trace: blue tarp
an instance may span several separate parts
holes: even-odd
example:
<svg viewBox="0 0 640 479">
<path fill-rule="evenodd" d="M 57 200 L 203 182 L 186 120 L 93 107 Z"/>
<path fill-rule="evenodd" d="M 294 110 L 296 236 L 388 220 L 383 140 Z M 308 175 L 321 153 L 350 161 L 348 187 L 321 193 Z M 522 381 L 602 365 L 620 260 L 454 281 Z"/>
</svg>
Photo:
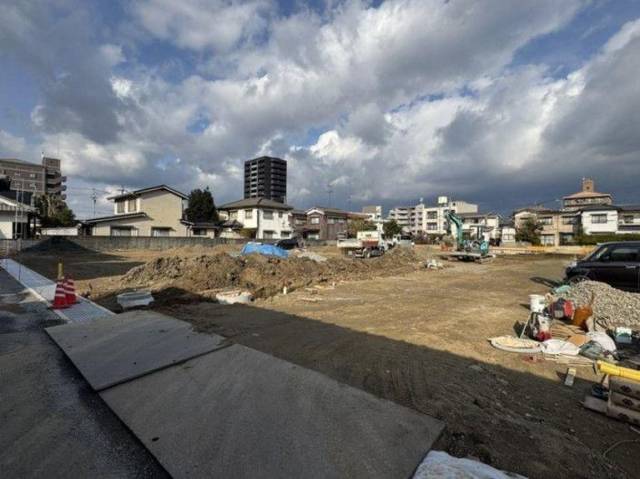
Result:
<svg viewBox="0 0 640 479">
<path fill-rule="evenodd" d="M 274 256 L 282 258 L 288 258 L 288 252 L 281 248 L 274 245 L 257 243 L 253 242 L 248 242 L 243 248 L 241 252 L 242 255 L 246 255 L 256 253 L 268 256 Z"/>
</svg>

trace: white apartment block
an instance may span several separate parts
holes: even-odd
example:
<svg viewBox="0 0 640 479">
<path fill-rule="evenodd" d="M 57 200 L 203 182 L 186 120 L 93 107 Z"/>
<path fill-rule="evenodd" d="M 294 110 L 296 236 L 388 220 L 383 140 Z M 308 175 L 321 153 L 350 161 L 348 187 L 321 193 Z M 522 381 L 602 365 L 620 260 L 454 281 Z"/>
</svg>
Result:
<svg viewBox="0 0 640 479">
<path fill-rule="evenodd" d="M 405 232 L 416 235 L 422 233 L 434 235 L 443 235 L 448 233 L 448 222 L 446 216 L 447 212 L 452 211 L 458 214 L 472 214 L 478 212 L 478 205 L 458 200 L 451 200 L 445 196 L 439 196 L 435 206 L 427 206 L 421 201 L 417 206 L 399 206 L 389 211 L 388 220 L 394 220 L 402 227 Z"/>
<path fill-rule="evenodd" d="M 478 205 L 457 200 L 453 201 L 445 196 L 440 196 L 436 205 L 422 208 L 421 230 L 428 234 L 437 235 L 443 235 L 448 233 L 448 221 L 446 217 L 447 212 L 452 211 L 457 214 L 474 214 L 478 212 Z"/>
<path fill-rule="evenodd" d="M 382 206 L 378 205 L 373 206 L 364 206 L 362 209 L 362 213 L 368 216 L 368 220 L 375 224 L 378 232 L 382 233 L 383 231 L 384 224 L 386 221 L 383 217 L 383 213 Z"/>
</svg>

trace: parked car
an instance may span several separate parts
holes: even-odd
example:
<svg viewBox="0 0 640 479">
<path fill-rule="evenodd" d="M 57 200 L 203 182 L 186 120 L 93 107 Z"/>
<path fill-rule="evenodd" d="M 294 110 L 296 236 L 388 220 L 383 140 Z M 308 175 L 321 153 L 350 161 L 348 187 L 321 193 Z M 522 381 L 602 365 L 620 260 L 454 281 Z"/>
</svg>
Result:
<svg viewBox="0 0 640 479">
<path fill-rule="evenodd" d="M 619 289 L 635 292 L 640 292 L 640 241 L 630 241 L 628 242 L 617 242 L 603 243 L 592 253 L 583 259 L 569 265 L 566 270 L 566 279 L 571 283 L 587 279 L 603 282 Z"/>
<path fill-rule="evenodd" d="M 277 240 L 276 246 L 286 250 L 291 250 L 296 248 L 299 247 L 299 242 L 298 238 L 286 238 L 278 241 Z"/>
</svg>

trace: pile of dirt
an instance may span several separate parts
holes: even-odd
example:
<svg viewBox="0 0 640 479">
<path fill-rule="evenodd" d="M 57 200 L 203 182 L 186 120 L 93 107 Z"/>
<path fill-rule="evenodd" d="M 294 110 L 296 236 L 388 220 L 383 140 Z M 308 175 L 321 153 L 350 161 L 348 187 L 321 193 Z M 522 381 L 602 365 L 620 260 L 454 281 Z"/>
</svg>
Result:
<svg viewBox="0 0 640 479">
<path fill-rule="evenodd" d="M 128 271 L 120 281 L 121 286 L 128 288 L 137 287 L 148 287 L 155 291 L 165 290 L 170 288 L 197 294 L 205 291 L 237 288 L 249 290 L 257 298 L 264 298 L 277 294 L 286 286 L 289 291 L 319 283 L 331 281 L 363 279 L 404 273 L 419 268 L 419 260 L 412 249 L 395 249 L 382 257 L 363 260 L 348 258 L 329 258 L 325 261 L 319 262 L 303 257 L 292 257 L 283 259 L 255 254 L 245 256 L 233 257 L 225 253 L 195 256 L 170 256 L 158 258 Z"/>
</svg>

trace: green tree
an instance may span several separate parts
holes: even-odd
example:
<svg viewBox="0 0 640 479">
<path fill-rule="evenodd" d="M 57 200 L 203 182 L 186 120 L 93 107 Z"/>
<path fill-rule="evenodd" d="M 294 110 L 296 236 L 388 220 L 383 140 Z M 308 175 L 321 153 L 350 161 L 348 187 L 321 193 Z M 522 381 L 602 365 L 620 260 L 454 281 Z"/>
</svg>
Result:
<svg viewBox="0 0 640 479">
<path fill-rule="evenodd" d="M 61 227 L 74 226 L 77 222 L 73 212 L 62 198 L 56 195 L 45 194 L 37 196 L 34 203 L 40 222 L 43 227 Z"/>
<path fill-rule="evenodd" d="M 377 229 L 375 224 L 370 221 L 362 219 L 357 219 L 348 221 L 347 229 L 347 233 L 349 237 L 357 237 L 357 232 L 362 231 L 373 231 Z"/>
<path fill-rule="evenodd" d="M 385 238 L 391 238 L 395 235 L 402 233 L 402 228 L 395 220 L 391 220 L 383 223 L 383 231 Z"/>
<path fill-rule="evenodd" d="M 516 228 L 516 241 L 527 242 L 531 243 L 533 245 L 540 245 L 540 231 L 542 230 L 542 226 L 537 222 L 535 218 L 529 217 L 524 220 L 519 227 Z"/>
<path fill-rule="evenodd" d="M 219 220 L 218 212 L 215 206 L 214 199 L 208 187 L 203 190 L 199 189 L 192 190 L 188 198 L 188 205 L 185 211 L 185 216 L 188 221 L 193 222 L 212 222 L 217 223 Z"/>
</svg>

